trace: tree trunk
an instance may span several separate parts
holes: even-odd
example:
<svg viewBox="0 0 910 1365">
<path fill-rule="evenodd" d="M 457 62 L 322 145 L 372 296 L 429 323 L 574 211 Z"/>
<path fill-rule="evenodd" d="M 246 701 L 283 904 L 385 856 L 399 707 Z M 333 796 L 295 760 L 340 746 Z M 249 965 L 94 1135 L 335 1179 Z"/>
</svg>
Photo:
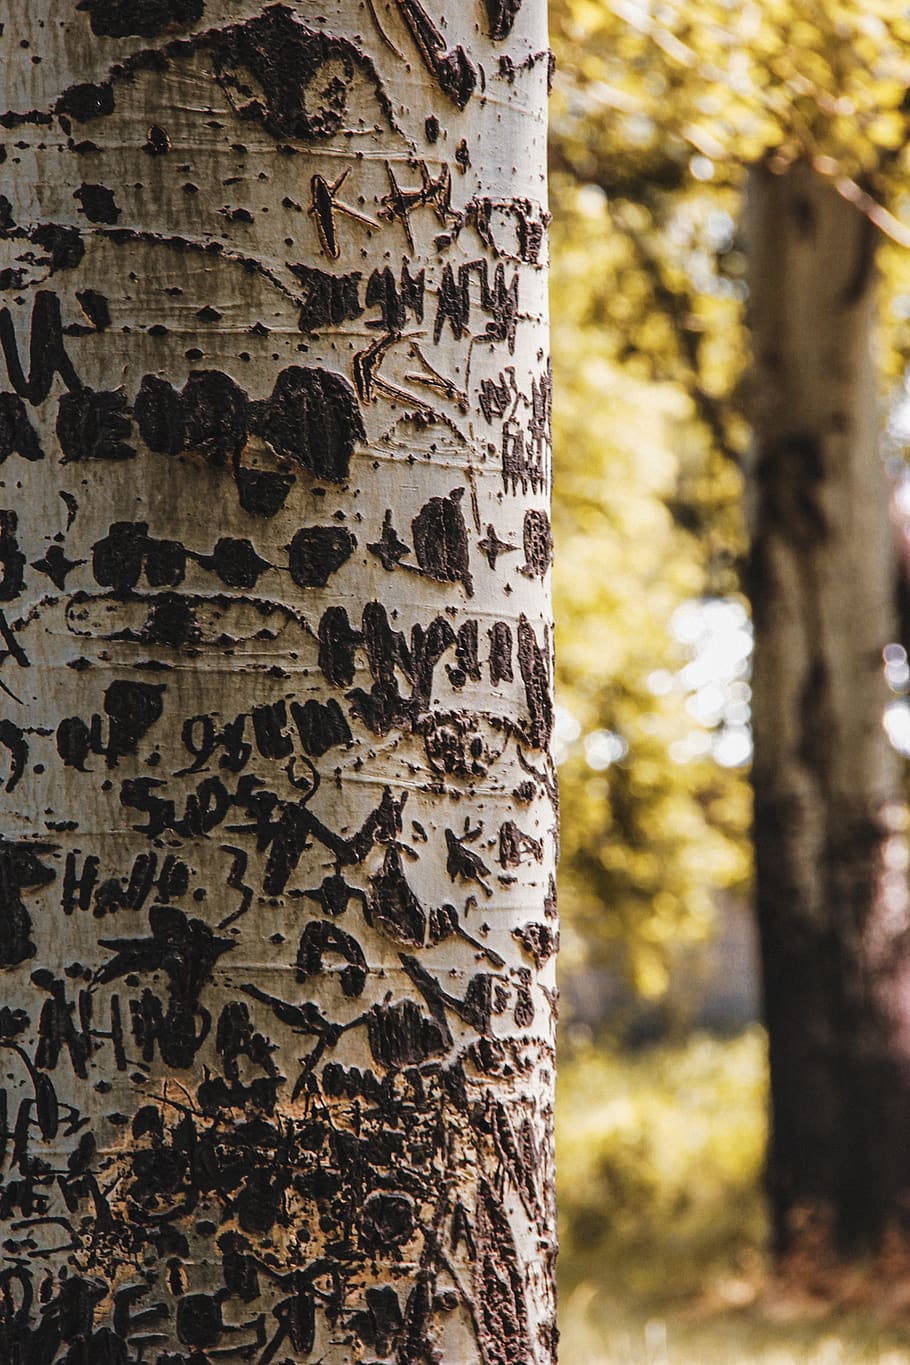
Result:
<svg viewBox="0 0 910 1365">
<path fill-rule="evenodd" d="M 751 592 L 755 633 L 753 693 L 756 878 L 770 1056 L 773 1122 L 769 1178 L 778 1248 L 792 1247 L 808 1223 L 835 1231 L 841 1253 L 872 1247 L 905 1216 L 910 1182 L 910 970 L 904 812 L 897 761 L 883 732 L 882 647 L 895 638 L 893 550 L 888 519 L 888 484 L 879 451 L 881 412 L 873 350 L 876 298 L 873 225 L 808 168 L 798 164 L 783 174 L 754 170 L 750 190 L 751 313 L 754 353 L 754 459 L 748 474 L 751 524 Z"/>
<path fill-rule="evenodd" d="M 0 396 L 0 759 L 0 955 L 2 1004 L 0 1360 L 6 1365 L 176 1365 L 217 1361 L 541 1365 L 555 1359 L 552 1156 L 556 789 L 548 748 L 552 723 L 549 600 L 550 388 L 546 323 L 545 99 L 549 68 L 543 0 L 490 0 L 464 9 L 435 0 L 260 4 L 260 0 L 14 0 L 4 10 L 0 225 L 4 391 Z"/>
</svg>

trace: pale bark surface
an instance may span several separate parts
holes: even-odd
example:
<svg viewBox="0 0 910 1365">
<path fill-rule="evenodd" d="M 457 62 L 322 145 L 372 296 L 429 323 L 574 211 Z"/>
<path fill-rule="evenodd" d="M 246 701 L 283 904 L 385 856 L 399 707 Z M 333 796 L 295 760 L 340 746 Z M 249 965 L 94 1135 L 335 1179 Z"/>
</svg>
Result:
<svg viewBox="0 0 910 1365">
<path fill-rule="evenodd" d="M 551 758 L 549 377 L 546 322 L 545 100 L 549 66 L 543 0 L 345 0 L 268 4 L 238 0 L 2 0 L 0 202 L 0 715 L 0 1038 L 4 1051 L 0 1115 L 0 1357 L 5 1365 L 199 1365 L 210 1361 L 542 1365 L 555 1359 L 552 1167 L 556 794 Z"/>
<path fill-rule="evenodd" d="M 756 876 L 770 1050 L 773 1126 L 769 1172 L 779 1244 L 790 1245 L 807 1216 L 831 1222 L 843 1247 L 854 1250 L 903 1221 L 910 1184 L 910 947 L 903 803 L 897 760 L 884 735 L 882 649 L 895 638 L 894 558 L 888 518 L 889 488 L 880 454 L 881 414 L 873 350 L 875 315 L 874 227 L 826 182 L 803 165 L 782 175 L 756 170 L 750 187 L 751 321 L 753 334 L 755 458 L 749 476 L 752 545 L 751 586 L 755 634 L 753 693 Z"/>
</svg>

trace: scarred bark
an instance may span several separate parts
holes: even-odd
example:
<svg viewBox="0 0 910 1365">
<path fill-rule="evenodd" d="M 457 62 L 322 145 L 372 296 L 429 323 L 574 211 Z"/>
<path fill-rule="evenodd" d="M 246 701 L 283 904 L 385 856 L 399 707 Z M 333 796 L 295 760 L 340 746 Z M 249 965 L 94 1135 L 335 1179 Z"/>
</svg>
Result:
<svg viewBox="0 0 910 1365">
<path fill-rule="evenodd" d="M 552 724 L 549 595 L 550 386 L 546 333 L 544 105 L 549 66 L 542 0 L 450 7 L 398 0 L 263 4 L 255 0 L 11 0 L 3 9 L 0 180 L 0 700 L 0 957 L 2 1001 L 0 1360 L 11 1365 L 196 1365 L 223 1360 L 545 1365 L 555 1359 L 552 1168 L 556 790 L 548 749 Z"/>
<path fill-rule="evenodd" d="M 814 172 L 799 164 L 784 174 L 755 171 L 750 189 L 751 301 L 755 375 L 755 455 L 749 474 L 752 525 L 751 590 L 755 635 L 753 686 L 756 878 L 770 1056 L 773 1126 L 768 1169 L 778 1246 L 791 1247 L 808 1220 L 833 1228 L 842 1250 L 853 1252 L 879 1242 L 886 1230 L 902 1227 L 910 1191 L 910 921 L 906 880 L 905 815 L 897 763 L 883 730 L 882 648 L 895 637 L 893 549 L 888 517 L 889 488 L 879 450 L 881 416 L 872 346 L 875 318 L 874 227 Z"/>
</svg>

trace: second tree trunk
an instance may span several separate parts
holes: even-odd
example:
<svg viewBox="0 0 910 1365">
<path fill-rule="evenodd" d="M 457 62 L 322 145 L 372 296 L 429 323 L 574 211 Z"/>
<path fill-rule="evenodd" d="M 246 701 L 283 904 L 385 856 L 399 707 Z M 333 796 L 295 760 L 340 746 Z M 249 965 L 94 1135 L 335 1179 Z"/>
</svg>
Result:
<svg viewBox="0 0 910 1365">
<path fill-rule="evenodd" d="M 875 318 L 874 230 L 866 218 L 809 168 L 799 164 L 780 176 L 757 169 L 750 185 L 751 308 L 754 351 L 754 460 L 750 471 L 751 587 L 755 635 L 753 694 L 756 877 L 770 1056 L 773 1130 L 769 1158 L 769 1180 L 778 1250 L 794 1247 L 807 1224 L 832 1230 L 842 1253 L 873 1246 L 898 1219 L 908 1184 L 910 1093 L 910 972 L 903 805 L 897 760 L 883 730 L 882 650 L 894 637 L 893 551 L 888 528 L 888 483 L 879 452 L 880 406 L 872 346 Z"/>
</svg>

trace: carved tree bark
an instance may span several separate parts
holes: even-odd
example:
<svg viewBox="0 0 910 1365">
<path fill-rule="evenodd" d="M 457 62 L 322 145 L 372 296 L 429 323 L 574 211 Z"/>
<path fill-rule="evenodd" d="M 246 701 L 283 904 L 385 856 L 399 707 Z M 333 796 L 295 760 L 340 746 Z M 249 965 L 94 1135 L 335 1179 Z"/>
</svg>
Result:
<svg viewBox="0 0 910 1365">
<path fill-rule="evenodd" d="M 778 1246 L 794 1246 L 807 1217 L 834 1232 L 842 1250 L 852 1253 L 879 1242 L 886 1229 L 903 1226 L 910 1186 L 910 944 L 903 800 L 897 761 L 881 725 L 886 697 L 881 650 L 895 636 L 894 557 L 888 514 L 889 489 L 880 453 L 881 412 L 872 346 L 875 326 L 875 228 L 820 177 L 800 164 L 783 175 L 754 171 L 750 192 L 755 458 L 751 471 L 752 598 L 755 638 L 753 689 L 756 876 L 770 1059 L 773 1123 L 769 1175 Z"/>
<path fill-rule="evenodd" d="M 545 100 L 549 68 L 543 0 L 440 1 L 5 0 L 2 32 L 0 514 L 0 829 L 0 955 L 2 1003 L 0 1359 L 7 1365 L 193 1365 L 224 1360 L 542 1365 L 555 1359 L 552 1168 L 556 787 L 548 746 L 552 724 L 549 595 L 550 386 L 546 318 Z"/>
</svg>

